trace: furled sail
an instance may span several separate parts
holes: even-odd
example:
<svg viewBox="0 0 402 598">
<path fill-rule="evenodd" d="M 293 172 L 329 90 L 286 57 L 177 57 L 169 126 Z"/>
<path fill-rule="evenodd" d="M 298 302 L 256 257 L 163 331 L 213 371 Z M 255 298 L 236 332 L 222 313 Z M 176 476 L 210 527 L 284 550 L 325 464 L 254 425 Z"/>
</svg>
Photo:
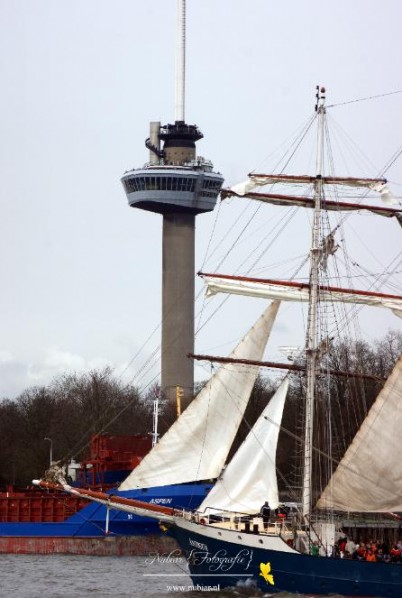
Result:
<svg viewBox="0 0 402 598">
<path fill-rule="evenodd" d="M 276 452 L 280 426 L 289 382 L 287 376 L 283 381 L 217 482 L 198 509 L 201 513 L 208 509 L 214 512 L 228 511 L 251 514 L 258 513 L 263 503 L 267 500 L 271 508 L 277 508 L 279 503 L 276 470 Z"/>
<path fill-rule="evenodd" d="M 324 200 L 322 203 L 322 208 L 328 211 L 361 211 L 370 212 L 380 216 L 391 218 L 394 217 L 400 222 L 402 217 L 402 210 L 380 206 L 357 203 L 344 202 L 338 201 Z M 275 205 L 290 207 L 302 207 L 312 209 L 316 206 L 313 198 L 286 195 L 274 193 L 263 193 L 249 192 L 245 195 L 240 196 Z M 231 189 L 225 189 L 221 191 L 221 199 L 240 195 Z"/>
<path fill-rule="evenodd" d="M 219 369 L 157 444 L 120 486 L 120 490 L 175 484 L 215 478 L 220 474 L 241 421 L 259 370 L 258 366 L 251 366 L 236 364 L 229 364 Z M 261 361 L 280 303 L 275 300 L 265 311 L 231 354 L 234 359 L 250 358 Z"/>
<path fill-rule="evenodd" d="M 269 184 L 278 184 L 282 183 L 299 184 L 314 184 L 316 177 L 308 175 L 263 174 L 251 173 L 248 180 L 237 184 L 230 189 L 238 195 L 246 195 L 259 187 Z M 396 205 L 398 202 L 392 194 L 386 184 L 386 179 L 375 179 L 344 177 L 322 177 L 321 183 L 331 185 L 342 185 L 352 187 L 356 187 L 367 188 L 373 191 L 378 192 L 383 202 L 389 205 Z"/>
<path fill-rule="evenodd" d="M 300 283 L 285 281 L 277 281 L 257 279 L 250 279 L 220 275 L 212 275 L 200 273 L 207 285 L 207 296 L 219 293 L 225 293 L 288 301 L 309 302 L 309 285 Z M 333 287 L 320 287 L 320 301 L 340 302 L 366 305 L 391 309 L 395 315 L 402 317 L 402 296 L 388 295 L 372 292 L 358 291 Z"/>
<path fill-rule="evenodd" d="M 402 511 L 402 495 L 401 491 L 402 475 L 402 459 L 400 458 L 398 442 L 402 426 L 402 357 L 401 357 L 370 410 L 366 418 L 317 503 L 318 508 L 329 508 L 343 511 L 366 512 L 379 512 Z"/>
</svg>

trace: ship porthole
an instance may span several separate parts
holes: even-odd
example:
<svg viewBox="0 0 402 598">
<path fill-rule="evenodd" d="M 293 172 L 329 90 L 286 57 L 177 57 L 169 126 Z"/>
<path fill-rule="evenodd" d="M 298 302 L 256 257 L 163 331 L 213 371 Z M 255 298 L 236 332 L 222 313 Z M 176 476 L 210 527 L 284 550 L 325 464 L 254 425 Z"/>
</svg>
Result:
<svg viewBox="0 0 402 598">
<path fill-rule="evenodd" d="M 259 539 L 259 543 L 262 544 L 263 544 L 263 540 L 261 539 Z"/>
<path fill-rule="evenodd" d="M 240 540 L 243 538 L 239 535 L 238 538 Z"/>
</svg>

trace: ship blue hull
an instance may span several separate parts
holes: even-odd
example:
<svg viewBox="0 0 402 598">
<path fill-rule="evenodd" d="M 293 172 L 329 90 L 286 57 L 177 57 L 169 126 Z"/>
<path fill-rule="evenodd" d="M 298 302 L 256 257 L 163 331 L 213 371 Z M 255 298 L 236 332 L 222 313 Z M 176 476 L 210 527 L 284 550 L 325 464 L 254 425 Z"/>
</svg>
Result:
<svg viewBox="0 0 402 598">
<path fill-rule="evenodd" d="M 190 572 L 194 585 L 229 587 L 251 584 L 270 594 L 284 591 L 296 593 L 320 595 L 340 594 L 344 596 L 394 598 L 402 598 L 402 565 L 378 563 L 371 563 L 355 560 L 327 558 L 307 555 L 296 552 L 290 552 L 252 546 L 247 541 L 247 534 L 242 533 L 242 543 L 234 543 L 213 538 L 174 526 L 172 532 L 188 560 Z M 261 573 L 261 564 L 265 565 L 265 578 Z M 239 539 L 238 532 L 234 532 Z"/>
<path fill-rule="evenodd" d="M 106 507 L 97 503 L 91 503 L 62 522 L 0 522 L 0 537 L 57 537 L 76 538 L 99 537 L 105 536 L 106 514 Z M 183 484 L 120 492 L 114 491 L 113 495 L 140 500 L 146 502 L 179 508 L 194 509 L 201 503 L 211 486 L 206 484 Z M 120 511 L 109 510 L 109 534 L 124 536 L 152 534 L 160 533 L 158 522 L 146 517 L 141 517 Z M 61 495 L 60 500 L 64 500 Z"/>
</svg>

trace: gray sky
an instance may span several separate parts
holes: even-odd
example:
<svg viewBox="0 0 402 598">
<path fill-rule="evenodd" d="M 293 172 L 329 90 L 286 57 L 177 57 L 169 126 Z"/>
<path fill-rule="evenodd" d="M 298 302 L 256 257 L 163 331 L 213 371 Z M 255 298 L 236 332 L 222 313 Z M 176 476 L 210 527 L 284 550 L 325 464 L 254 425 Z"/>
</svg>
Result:
<svg viewBox="0 0 402 598">
<path fill-rule="evenodd" d="M 125 170 L 143 165 L 148 153 L 144 146 L 149 120 L 174 121 L 175 0 L 2 0 L 0 47 L 1 73 L 0 116 L 1 210 L 0 397 L 13 397 L 29 385 L 47 383 L 58 373 L 110 364 L 119 372 L 131 361 L 160 321 L 161 245 L 161 218 L 129 208 L 119 179 Z M 340 0 L 329 2 L 310 0 L 188 0 L 186 121 L 200 126 L 205 137 L 198 145 L 198 153 L 210 159 L 230 184 L 243 180 L 250 169 L 265 169 L 265 158 L 307 121 L 313 112 L 315 85 L 326 85 L 329 104 L 402 90 L 400 29 L 402 6 L 399 0 Z M 334 108 L 331 114 L 371 161 L 373 171 L 345 173 L 341 162 L 338 174 L 376 175 L 402 144 L 402 93 Z M 385 237 L 380 237 L 372 217 L 365 216 L 351 228 L 358 257 L 367 257 L 369 271 L 376 272 L 400 250 L 400 230 L 394 222 L 385 222 Z M 222 319 L 222 335 L 215 321 L 211 336 L 204 327 L 196 344 L 199 352 L 227 351 L 264 307 L 256 301 L 246 312 L 245 302 L 233 300 Z M 202 265 L 216 214 L 197 218 L 197 268 Z M 371 341 L 401 323 L 387 315 L 366 316 Z M 279 344 L 299 344 L 289 323 L 281 324 L 272 341 L 272 353 Z M 159 342 L 159 330 L 124 375 L 130 380 Z M 231 202 L 220 209 L 218 229 L 224 233 L 240 208 Z M 395 194 L 401 196 L 401 159 L 386 173 Z M 155 369 L 135 380 L 144 385 L 156 373 Z M 249 244 L 258 239 L 256 223 Z M 222 270 L 230 273 L 230 262 Z M 198 368 L 197 377 L 206 373 Z"/>
</svg>

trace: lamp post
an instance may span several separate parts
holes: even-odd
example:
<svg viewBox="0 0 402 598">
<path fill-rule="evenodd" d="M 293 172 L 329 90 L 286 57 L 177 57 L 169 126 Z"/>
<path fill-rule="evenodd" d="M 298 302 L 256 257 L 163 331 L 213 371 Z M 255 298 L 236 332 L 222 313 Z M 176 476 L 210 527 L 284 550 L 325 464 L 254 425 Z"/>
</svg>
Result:
<svg viewBox="0 0 402 598">
<path fill-rule="evenodd" d="M 50 467 L 52 466 L 53 460 L 53 443 L 51 438 L 45 437 L 44 440 L 49 442 L 50 444 L 49 458 L 50 462 Z"/>
</svg>

